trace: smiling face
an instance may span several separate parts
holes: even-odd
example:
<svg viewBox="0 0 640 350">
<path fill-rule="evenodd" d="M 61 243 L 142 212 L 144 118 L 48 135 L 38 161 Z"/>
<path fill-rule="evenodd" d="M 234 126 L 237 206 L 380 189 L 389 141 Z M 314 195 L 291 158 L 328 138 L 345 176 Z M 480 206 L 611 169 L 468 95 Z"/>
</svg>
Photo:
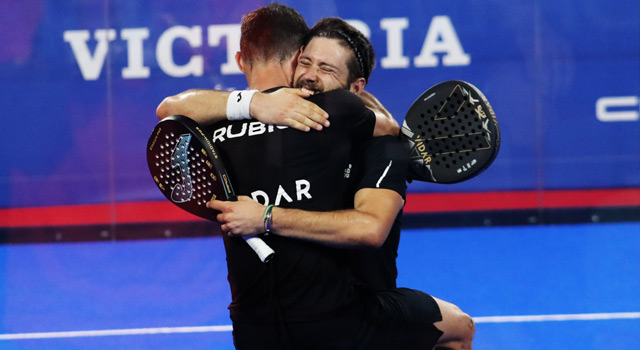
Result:
<svg viewBox="0 0 640 350">
<path fill-rule="evenodd" d="M 339 40 L 321 37 L 314 37 L 307 45 L 299 57 L 298 64 L 294 76 L 294 83 L 296 88 L 305 88 L 314 92 L 321 92 L 339 89 L 349 89 L 352 87 L 348 83 L 349 72 L 347 65 L 347 61 L 353 54 L 351 50 L 341 44 Z"/>
</svg>

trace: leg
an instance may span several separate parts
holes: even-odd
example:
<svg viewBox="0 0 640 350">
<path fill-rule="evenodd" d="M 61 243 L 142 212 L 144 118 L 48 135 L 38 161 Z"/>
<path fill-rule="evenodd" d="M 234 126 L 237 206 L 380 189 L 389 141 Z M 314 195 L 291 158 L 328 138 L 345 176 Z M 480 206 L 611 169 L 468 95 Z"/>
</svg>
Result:
<svg viewBox="0 0 640 350">
<path fill-rule="evenodd" d="M 445 333 L 440 338 L 434 349 L 467 350 L 472 349 L 472 343 L 475 332 L 475 325 L 472 318 L 455 305 L 440 299 L 433 297 L 440 308 L 442 316 L 442 321 L 436 322 L 435 326 Z"/>
</svg>

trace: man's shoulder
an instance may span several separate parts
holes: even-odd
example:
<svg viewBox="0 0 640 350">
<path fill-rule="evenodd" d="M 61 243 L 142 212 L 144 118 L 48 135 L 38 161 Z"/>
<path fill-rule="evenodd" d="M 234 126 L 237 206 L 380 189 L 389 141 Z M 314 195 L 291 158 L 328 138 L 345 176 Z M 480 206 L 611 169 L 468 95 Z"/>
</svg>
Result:
<svg viewBox="0 0 640 350">
<path fill-rule="evenodd" d="M 337 89 L 329 91 L 316 94 L 310 97 L 310 101 L 317 103 L 329 103 L 352 104 L 364 107 L 364 104 L 360 98 L 355 94 L 348 90 L 344 89 Z"/>
<path fill-rule="evenodd" d="M 342 116 L 354 122 L 357 120 L 370 120 L 375 124 L 375 116 L 373 112 L 366 107 L 360 97 L 348 90 L 340 89 L 321 93 L 311 96 L 309 100 L 313 102 L 326 111 L 329 115 L 332 123 Z M 358 117 L 354 120 L 352 117 Z"/>
<path fill-rule="evenodd" d="M 346 89 L 337 89 L 335 90 L 327 91 L 314 95 L 315 96 L 319 98 L 341 98 L 347 100 L 354 100 L 361 101 L 360 99 L 357 95 L 350 91 Z"/>
</svg>

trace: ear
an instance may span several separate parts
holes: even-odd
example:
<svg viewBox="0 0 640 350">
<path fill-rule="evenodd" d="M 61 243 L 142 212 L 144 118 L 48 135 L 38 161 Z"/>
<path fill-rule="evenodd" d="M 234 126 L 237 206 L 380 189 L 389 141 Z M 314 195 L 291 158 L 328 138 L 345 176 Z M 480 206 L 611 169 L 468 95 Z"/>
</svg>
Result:
<svg viewBox="0 0 640 350">
<path fill-rule="evenodd" d="M 293 65 L 294 71 L 297 66 L 299 58 L 303 51 L 303 50 L 302 46 L 294 55 L 293 60 L 292 58 L 293 64 Z"/>
<path fill-rule="evenodd" d="M 289 85 L 291 88 L 294 84 L 295 74 L 298 63 L 298 59 L 300 55 L 302 52 L 302 48 L 301 48 L 295 53 L 286 61 L 285 60 L 285 65 L 283 66 L 285 70 L 285 74 L 289 75 L 290 77 L 289 81 Z"/>
<path fill-rule="evenodd" d="M 237 51 L 235 55 L 235 59 L 240 71 L 246 74 L 244 66 L 244 63 L 242 59 L 241 52 L 239 51 Z"/>
<path fill-rule="evenodd" d="M 302 45 L 297 52 L 295 56 L 296 63 L 298 61 L 299 57 L 302 53 L 304 48 Z"/>
<path fill-rule="evenodd" d="M 354 82 L 350 84 L 349 89 L 351 91 L 356 94 L 357 94 L 364 90 L 366 84 L 366 80 L 362 77 L 360 77 Z"/>
</svg>

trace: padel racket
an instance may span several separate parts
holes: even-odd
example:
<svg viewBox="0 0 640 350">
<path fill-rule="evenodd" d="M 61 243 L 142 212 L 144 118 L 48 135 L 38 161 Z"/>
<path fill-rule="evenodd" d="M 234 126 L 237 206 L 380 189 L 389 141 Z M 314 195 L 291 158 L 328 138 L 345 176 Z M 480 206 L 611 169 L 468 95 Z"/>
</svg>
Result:
<svg viewBox="0 0 640 350">
<path fill-rule="evenodd" d="M 206 203 L 212 199 L 221 198 L 225 200 L 236 201 L 236 196 L 225 168 L 218 151 L 206 137 L 200 126 L 190 118 L 178 115 L 174 115 L 164 119 L 156 125 L 149 139 L 147 147 L 147 160 L 150 172 L 156 184 L 165 197 L 183 210 L 203 218 L 215 221 L 218 212 L 206 207 Z M 261 261 L 268 262 L 275 252 L 259 237 L 245 237 L 246 241 L 258 255 Z"/>
<path fill-rule="evenodd" d="M 481 91 L 471 84 L 461 81 L 445 81 L 430 88 L 415 101 L 407 112 L 403 125 L 401 136 L 410 147 L 410 159 L 409 180 L 414 180 L 438 183 L 454 183 L 470 179 L 485 170 L 493 161 L 497 155 L 500 144 L 500 134 L 498 122 L 491 106 Z"/>
</svg>

